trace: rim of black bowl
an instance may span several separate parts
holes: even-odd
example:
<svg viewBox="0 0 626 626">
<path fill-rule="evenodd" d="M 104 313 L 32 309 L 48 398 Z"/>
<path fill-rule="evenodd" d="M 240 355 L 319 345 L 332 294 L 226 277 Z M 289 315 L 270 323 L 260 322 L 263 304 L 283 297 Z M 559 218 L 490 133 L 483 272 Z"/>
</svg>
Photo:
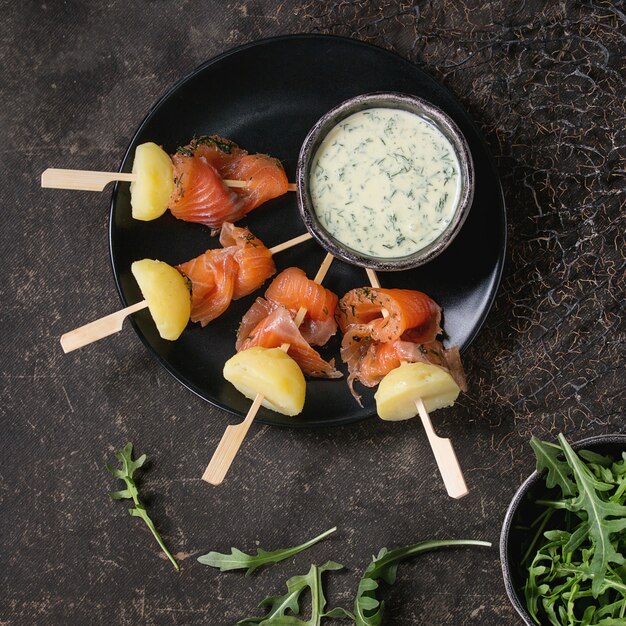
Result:
<svg viewBox="0 0 626 626">
<path fill-rule="evenodd" d="M 512 582 L 512 574 L 508 556 L 509 536 L 513 520 L 518 512 L 518 508 L 530 489 L 542 480 L 542 476 L 535 470 L 522 484 L 515 493 L 510 503 L 504 518 L 500 539 L 499 550 L 505 588 L 511 603 L 527 626 L 537 626 L 536 622 L 533 621 L 527 610 L 522 598 Z M 614 434 L 593 436 L 581 440 L 569 445 L 576 451 L 592 446 L 599 446 L 623 443 L 626 450 L 626 434 L 618 433 Z"/>
<path fill-rule="evenodd" d="M 475 182 L 473 161 L 467 140 L 455 122 L 442 110 L 421 97 L 398 92 L 371 92 L 350 98 L 330 110 L 319 119 L 307 134 L 300 151 L 296 171 L 297 199 L 298 209 L 307 229 L 318 243 L 330 253 L 350 264 L 382 271 L 401 271 L 424 265 L 444 251 L 452 242 L 465 222 L 473 201 Z M 387 258 L 376 257 L 354 250 L 336 239 L 320 224 L 315 212 L 309 189 L 309 170 L 318 148 L 331 129 L 348 116 L 375 106 L 404 110 L 419 116 L 430 123 L 450 141 L 459 162 L 461 187 L 453 220 L 435 240 L 411 255 Z"/>
</svg>

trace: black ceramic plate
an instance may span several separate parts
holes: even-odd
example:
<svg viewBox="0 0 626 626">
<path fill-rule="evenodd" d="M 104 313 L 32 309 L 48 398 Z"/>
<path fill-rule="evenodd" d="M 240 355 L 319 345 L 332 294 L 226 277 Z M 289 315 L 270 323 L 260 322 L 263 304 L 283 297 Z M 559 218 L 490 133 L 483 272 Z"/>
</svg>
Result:
<svg viewBox="0 0 626 626">
<path fill-rule="evenodd" d="M 152 140 L 170 152 L 199 134 L 218 134 L 231 139 L 250 152 L 265 152 L 282 159 L 289 179 L 294 180 L 297 156 L 304 138 L 318 118 L 344 100 L 358 94 L 376 91 L 404 92 L 425 98 L 451 115 L 468 140 L 476 169 L 476 188 L 473 206 L 465 225 L 453 244 L 437 259 L 412 271 L 379 274 L 383 287 L 415 288 L 427 293 L 443 307 L 447 344 L 467 348 L 483 323 L 495 295 L 501 275 L 505 245 L 505 210 L 498 176 L 477 128 L 455 98 L 431 77 L 397 55 L 354 40 L 316 35 L 283 37 L 252 43 L 208 61 L 178 83 L 153 107 L 133 137 L 120 169 L 130 172 L 136 145 Z M 234 338 L 239 321 L 258 293 L 233 303 L 224 315 L 204 328 L 192 323 L 175 343 L 160 339 L 147 309 L 133 315 L 133 324 L 141 339 L 175 378 L 209 402 L 243 417 L 251 403 L 222 378 L 223 363 L 234 353 Z M 177 220 L 168 213 L 151 223 L 132 220 L 128 183 L 116 185 L 111 203 L 110 246 L 113 271 L 124 304 L 140 301 L 141 295 L 129 269 L 133 261 L 147 257 L 178 264 L 219 245 L 204 226 Z M 356 421 L 376 414 L 372 390 L 363 390 L 364 409 L 359 407 L 349 393 L 345 380 L 309 381 L 304 412 L 293 419 L 262 408 L 257 419 L 266 423 L 295 426 L 334 425 Z M 242 221 L 270 247 L 306 231 L 297 211 L 295 194 L 291 193 L 261 206 Z M 312 278 L 326 253 L 311 240 L 274 257 L 279 271 L 290 266 L 302 267 Z M 335 260 L 323 284 L 339 295 L 367 283 L 365 271 Z M 321 353 L 339 358 L 339 338 L 334 338 Z"/>
</svg>

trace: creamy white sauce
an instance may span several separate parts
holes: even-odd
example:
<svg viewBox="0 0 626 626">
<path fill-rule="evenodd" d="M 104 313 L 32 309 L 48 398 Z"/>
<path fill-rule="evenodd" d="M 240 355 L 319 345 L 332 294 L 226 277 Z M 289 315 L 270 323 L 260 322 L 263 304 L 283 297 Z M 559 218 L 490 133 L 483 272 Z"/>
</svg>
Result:
<svg viewBox="0 0 626 626">
<path fill-rule="evenodd" d="M 372 108 L 354 114 L 344 119 L 328 133 L 315 154 L 310 171 L 310 192 L 315 212 L 322 226 L 337 240 L 356 251 L 380 258 L 404 257 L 413 254 L 435 240 L 452 220 L 458 204 L 460 189 L 460 165 L 450 141 L 433 125 L 417 115 L 406 111 L 388 108 Z"/>
</svg>

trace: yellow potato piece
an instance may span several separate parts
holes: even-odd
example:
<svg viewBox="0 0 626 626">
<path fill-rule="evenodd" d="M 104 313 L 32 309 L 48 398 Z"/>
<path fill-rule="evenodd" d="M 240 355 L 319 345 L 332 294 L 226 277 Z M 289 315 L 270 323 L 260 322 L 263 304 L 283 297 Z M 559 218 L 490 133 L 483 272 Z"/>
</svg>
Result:
<svg viewBox="0 0 626 626">
<path fill-rule="evenodd" d="M 262 405 L 272 410 L 290 416 L 298 415 L 303 410 L 306 390 L 306 383 L 300 368 L 294 360 L 279 348 L 265 348 L 256 346 L 238 353 L 229 359 L 225 364 L 223 372 L 225 379 L 232 383 L 243 395 L 250 399 L 254 399 L 258 392 L 265 396 Z"/>
<path fill-rule="evenodd" d="M 168 340 L 175 340 L 179 337 L 189 321 L 191 306 L 191 299 L 190 292 L 185 279 L 175 268 L 161 261 L 148 259 L 143 259 L 132 264 L 131 270 L 140 288 L 161 337 Z"/>
<path fill-rule="evenodd" d="M 459 394 L 460 389 L 450 374 L 442 368 L 435 365 L 424 363 L 403 363 L 397 368 L 388 373 L 381 382 L 375 395 L 378 415 L 383 419 L 392 421 L 408 419 L 417 415 L 417 409 L 415 403 L 416 398 L 421 398 L 427 411 L 431 412 L 437 409 L 453 405 Z"/>
<path fill-rule="evenodd" d="M 138 220 L 147 221 L 160 217 L 167 210 L 169 199 L 174 189 L 172 161 L 167 153 L 155 143 L 149 142 L 140 145 L 136 148 L 132 171 L 136 176 L 136 180 L 131 183 L 130 187 L 131 197 L 132 217 Z"/>
</svg>

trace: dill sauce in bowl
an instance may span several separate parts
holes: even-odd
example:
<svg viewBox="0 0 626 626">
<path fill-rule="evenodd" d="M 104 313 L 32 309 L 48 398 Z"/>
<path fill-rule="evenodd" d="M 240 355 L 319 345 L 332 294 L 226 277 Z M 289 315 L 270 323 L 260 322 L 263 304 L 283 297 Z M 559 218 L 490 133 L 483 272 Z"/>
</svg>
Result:
<svg viewBox="0 0 626 626">
<path fill-rule="evenodd" d="M 352 264 L 382 270 L 401 270 L 422 265 L 439 254 L 450 244 L 465 220 L 473 198 L 473 167 L 467 143 L 455 123 L 442 111 L 418 97 L 394 93 L 377 93 L 358 96 L 341 104 L 321 118 L 306 138 L 300 153 L 297 175 L 299 209 L 307 228 L 319 243 L 336 256 Z"/>
</svg>

